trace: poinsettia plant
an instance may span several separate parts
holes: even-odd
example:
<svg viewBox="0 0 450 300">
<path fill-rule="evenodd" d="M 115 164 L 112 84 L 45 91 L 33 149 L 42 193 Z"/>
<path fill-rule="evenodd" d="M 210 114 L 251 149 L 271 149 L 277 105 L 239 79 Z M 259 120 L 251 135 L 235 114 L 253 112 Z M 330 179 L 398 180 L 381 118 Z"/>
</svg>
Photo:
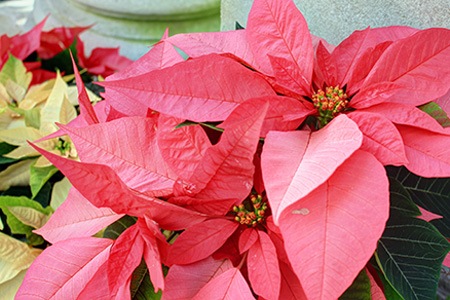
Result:
<svg viewBox="0 0 450 300">
<path fill-rule="evenodd" d="M 145 56 L 99 84 L 105 87 L 104 101 L 92 108 L 78 74 L 80 114 L 71 124 L 59 126 L 58 134 L 69 136 L 80 161 L 67 159 L 43 149 L 38 142 L 30 144 L 59 169 L 74 184 L 65 202 L 37 232 L 52 244 L 34 261 L 15 299 L 96 298 L 133 299 L 393 299 L 434 299 L 441 266 L 449 250 L 450 137 L 448 111 L 450 83 L 450 30 L 442 28 L 421 30 L 398 26 L 356 31 L 336 47 L 310 34 L 305 20 L 292 1 L 255 0 L 246 27 L 235 31 L 164 36 Z M 105 228 L 103 238 L 92 236 Z M 182 50 L 189 59 L 184 59 L 175 48 Z"/>
</svg>

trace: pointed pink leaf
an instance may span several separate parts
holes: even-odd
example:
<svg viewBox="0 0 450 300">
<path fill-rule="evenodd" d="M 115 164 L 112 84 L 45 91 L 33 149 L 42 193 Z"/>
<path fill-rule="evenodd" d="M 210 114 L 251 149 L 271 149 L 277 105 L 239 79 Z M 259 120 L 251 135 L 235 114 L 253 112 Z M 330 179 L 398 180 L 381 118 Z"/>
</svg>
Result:
<svg viewBox="0 0 450 300">
<path fill-rule="evenodd" d="M 269 132 L 265 140 L 262 156 L 262 167 L 265 186 L 275 223 L 277 223 L 282 212 L 289 206 L 308 194 L 327 180 L 340 165 L 356 150 L 361 146 L 363 137 L 356 124 L 344 115 L 340 115 L 324 128 L 316 132 L 311 133 L 306 131 L 278 132 Z"/>
<path fill-rule="evenodd" d="M 195 198 L 200 199 L 216 200 L 234 198 L 237 202 L 242 200 L 247 197 L 253 185 L 253 176 L 255 168 L 253 164 L 253 159 L 259 139 L 262 124 L 268 108 L 268 102 L 256 99 L 252 99 L 238 106 L 226 120 L 220 126 L 226 130 L 221 137 L 219 143 L 207 149 L 204 158 L 198 165 L 190 178 L 180 186 L 173 188 L 180 194 L 195 195 Z"/>
<path fill-rule="evenodd" d="M 361 109 L 346 115 L 356 123 L 363 134 L 363 141 L 360 149 L 368 152 L 372 154 L 384 165 L 393 165 L 398 166 L 406 164 L 408 161 L 406 157 L 403 141 L 401 135 L 391 121 L 379 114 L 375 113 L 369 113 Z"/>
<path fill-rule="evenodd" d="M 123 79 L 140 75 L 151 72 L 151 71 L 165 68 L 173 65 L 180 62 L 184 61 L 183 57 L 178 53 L 175 49 L 164 37 L 152 47 L 148 52 L 121 71 L 113 74 L 106 78 L 107 81 Z M 168 33 L 166 29 L 165 36 L 167 32 Z"/>
<path fill-rule="evenodd" d="M 392 82 L 401 87 L 401 88 L 391 100 L 393 102 L 411 104 L 415 106 L 427 103 L 445 94 L 449 90 L 450 76 L 450 70 L 447 66 L 446 62 L 450 61 L 450 30 L 443 28 L 434 28 L 421 31 L 413 35 L 395 42 L 387 49 L 386 49 L 369 74 L 364 82 L 364 86 L 368 86 L 382 82 Z"/>
<path fill-rule="evenodd" d="M 262 231 L 257 231 L 259 238 L 249 249 L 247 260 L 247 264 L 249 275 L 249 279 L 253 290 L 256 294 L 265 298 L 266 299 L 278 299 L 279 297 L 281 281 L 281 277 L 276 250 L 269 236 Z"/>
<path fill-rule="evenodd" d="M 290 265 L 280 261 L 281 282 L 281 286 L 279 299 L 305 300 L 307 300 L 306 296 L 302 287 L 299 280 L 293 271 Z"/>
<path fill-rule="evenodd" d="M 159 289 L 164 290 L 164 275 L 162 269 L 161 261 L 161 257 L 158 245 L 158 241 L 161 243 L 167 244 L 165 239 L 160 230 L 157 226 L 152 220 L 145 218 L 138 218 L 137 225 L 139 229 L 139 233 L 145 243 L 143 255 L 150 275 L 150 279 L 153 285 L 155 294 Z"/>
<path fill-rule="evenodd" d="M 410 171 L 419 176 L 428 178 L 437 177 L 450 177 L 450 135 L 446 135 L 408 126 L 397 126 L 404 142 L 406 156 L 409 162 L 409 163 L 405 165 Z"/>
<path fill-rule="evenodd" d="M 198 33 L 178 34 L 168 38 L 166 42 L 173 44 L 185 52 L 189 57 L 197 57 L 213 53 L 220 54 L 231 54 L 241 59 L 250 65 L 259 69 L 259 67 L 256 63 L 252 52 L 248 43 L 245 30 L 231 30 L 233 31 L 217 32 L 204 32 Z"/>
<path fill-rule="evenodd" d="M 436 119 L 435 119 L 428 114 L 418 108 L 411 105 L 402 104 L 396 103 L 382 103 L 365 109 L 363 111 L 381 114 L 392 122 L 396 124 L 412 126 L 417 127 L 438 133 L 444 133 L 446 132 Z"/>
<path fill-rule="evenodd" d="M 280 230 L 279 227 L 274 224 L 272 215 L 270 216 L 266 219 L 267 233 L 269 236 L 277 251 L 278 258 L 279 262 L 283 262 L 286 264 L 290 264 L 286 253 L 284 243 L 285 245 L 285 243 Z"/>
<path fill-rule="evenodd" d="M 259 74 L 248 69 L 232 59 L 213 54 L 211 54 L 177 64 L 171 67 L 122 80 L 106 81 L 98 84 L 133 98 L 133 102 L 145 104 L 152 109 L 178 118 L 187 119 L 198 122 L 209 121 L 220 121 L 225 119 L 238 104 L 248 99 L 276 94 L 269 85 Z M 236 84 L 236 82 L 245 82 L 245 85 Z"/>
<path fill-rule="evenodd" d="M 134 216 L 148 216 L 155 221 L 162 227 L 169 230 L 180 230 L 204 220 L 206 216 L 193 211 L 188 210 L 159 199 L 140 194 L 128 188 L 113 171 L 112 169 L 104 165 L 82 163 L 64 158 L 31 145 L 43 155 L 65 175 L 79 192 L 94 205 L 98 207 L 108 207 L 120 215 L 122 213 Z M 178 217 L 183 214 L 183 218 Z"/>
<path fill-rule="evenodd" d="M 252 228 L 247 228 L 240 234 L 239 239 L 239 250 L 241 254 L 249 250 L 258 239 L 258 232 L 256 229 Z"/>
<path fill-rule="evenodd" d="M 386 300 L 386 298 L 383 291 L 381 287 L 379 287 L 376 281 L 373 277 L 372 275 L 366 267 L 366 273 L 369 278 L 371 286 L 371 294 L 372 300 Z"/>
<path fill-rule="evenodd" d="M 340 84 L 337 78 L 337 70 L 339 65 L 331 61 L 332 58 L 330 53 L 322 42 L 317 45 L 316 54 L 316 63 L 314 66 L 314 76 L 317 78 L 313 79 L 317 86 L 322 87 L 320 86 L 335 85 Z"/>
<path fill-rule="evenodd" d="M 99 123 L 99 121 L 91 103 L 85 87 L 78 70 L 78 68 L 73 58 L 72 53 L 70 52 L 72 60 L 72 66 L 74 71 L 78 93 L 78 97 L 80 109 L 80 113 L 89 125 Z"/>
<path fill-rule="evenodd" d="M 223 219 L 211 219 L 188 228 L 179 236 L 169 250 L 167 261 L 168 265 L 177 264 L 189 264 L 203 259 L 209 256 L 222 246 L 225 242 L 234 232 L 238 227 L 239 223 Z"/>
<path fill-rule="evenodd" d="M 439 98 L 434 100 L 434 102 L 435 102 L 445 111 L 447 115 L 450 115 L 450 88 L 447 93 Z"/>
<path fill-rule="evenodd" d="M 47 17 L 40 22 L 36 25 L 29 31 L 21 35 L 16 35 L 11 38 L 11 54 L 16 57 L 24 61 L 26 58 L 40 47 L 42 30 L 47 19 Z"/>
<path fill-rule="evenodd" d="M 304 82 L 309 83 L 302 88 L 307 91 L 311 81 L 313 66 L 313 56 L 314 56 L 311 37 L 306 21 L 295 5 L 293 1 L 284 1 L 265 0 L 254 2 L 249 15 L 247 25 L 247 37 L 252 50 L 258 63 L 263 67 L 262 71 L 268 75 L 272 75 L 272 70 L 268 55 L 285 58 L 292 63 L 288 65 L 294 72 L 291 77 L 295 77 L 296 74 L 302 74 L 304 78 Z"/>
<path fill-rule="evenodd" d="M 349 105 L 353 108 L 358 109 L 362 109 L 366 108 L 382 103 L 390 101 L 395 95 L 402 88 L 395 83 L 389 82 L 382 82 L 371 85 L 363 86 L 353 97 Z"/>
<path fill-rule="evenodd" d="M 369 153 L 359 150 L 341 165 L 327 181 L 308 195 L 286 209 L 280 219 L 280 228 L 284 238 L 290 242 L 284 245 L 294 271 L 300 280 L 308 299 L 337 299 L 352 283 L 354 279 L 373 254 L 384 229 L 389 213 L 389 183 L 383 166 Z"/>
<path fill-rule="evenodd" d="M 208 138 L 204 130 L 199 126 L 184 126 L 180 128 L 175 128 L 185 120 L 175 118 L 161 114 L 158 120 L 157 140 L 162 156 L 172 170 L 176 173 L 179 178 L 186 179 L 190 177 L 199 163 L 203 158 L 208 148 L 211 147 L 211 143 Z"/>
<path fill-rule="evenodd" d="M 91 163 L 99 163 L 110 166 L 122 180 L 131 188 L 151 196 L 156 196 L 167 195 L 171 193 L 173 185 L 176 179 L 176 175 L 172 172 L 163 159 L 157 145 L 156 132 L 156 121 L 150 118 L 132 117 L 128 117 L 115 120 L 105 123 L 96 124 L 82 128 L 71 128 L 67 126 L 61 126 L 62 130 L 68 134 L 76 147 L 78 155 L 82 162 Z"/>
<path fill-rule="evenodd" d="M 433 213 L 419 206 L 418 207 L 421 213 L 421 215 L 416 218 L 418 218 L 424 220 L 428 222 L 433 220 L 443 218 L 443 216 Z"/>
<path fill-rule="evenodd" d="M 213 198 L 200 198 L 185 196 L 178 196 L 169 198 L 169 202 L 179 206 L 205 214 L 211 216 L 223 216 L 227 214 L 227 213 L 233 205 L 239 202 L 236 198 L 221 199 Z M 185 187 L 189 189 L 189 186 Z M 232 197 L 234 195 L 229 195 Z"/>
<path fill-rule="evenodd" d="M 102 95 L 107 103 L 112 107 L 113 107 L 116 113 L 121 114 L 127 116 L 138 116 L 145 117 L 149 109 L 147 105 L 143 103 L 136 101 L 132 95 L 124 94 L 123 92 L 111 89 L 107 89 Z M 110 119 L 115 119 L 114 117 Z"/>
<path fill-rule="evenodd" d="M 238 268 L 232 268 L 217 276 L 210 281 L 192 298 L 193 300 L 216 299 L 231 300 L 240 299 L 244 299 L 248 300 L 255 299 L 247 283 L 244 278 L 240 272 Z"/>
<path fill-rule="evenodd" d="M 123 232 L 114 242 L 111 248 L 110 255 L 108 262 L 108 282 L 111 293 L 114 294 L 123 286 L 127 283 L 133 272 L 141 262 L 144 250 L 144 242 L 138 225 L 134 224 Z"/>
<path fill-rule="evenodd" d="M 58 242 L 48 248 L 38 256 L 28 271 L 20 288 L 15 298 L 19 300 L 66 299 L 77 299 L 78 295 L 82 292 L 87 282 L 95 275 L 97 270 L 108 258 L 112 240 L 96 238 L 86 237 L 80 238 L 70 239 Z"/>
<path fill-rule="evenodd" d="M 214 278 L 233 267 L 232 263 L 228 260 L 214 260 L 211 256 L 205 259 L 189 265 L 175 265 L 170 268 L 166 278 L 166 287 L 162 296 L 162 300 L 188 300 L 193 298 L 200 290 L 205 285 Z"/>
<path fill-rule="evenodd" d="M 80 194 L 76 189 L 72 188 L 69 193 L 67 198 L 55 212 L 44 226 L 34 231 L 36 233 L 43 236 L 45 240 L 46 240 L 53 244 L 53 243 L 70 238 L 85 237 L 91 236 L 122 217 L 123 215 L 117 214 L 109 208 L 105 207 L 100 208 L 96 207 Z"/>
<path fill-rule="evenodd" d="M 310 79 L 306 78 L 298 67 L 297 64 L 283 57 L 269 55 L 270 62 L 273 70 L 275 79 L 274 80 L 277 86 L 281 87 L 284 90 L 288 90 L 290 95 L 296 96 L 296 98 L 300 98 L 300 96 L 311 95 Z"/>
</svg>

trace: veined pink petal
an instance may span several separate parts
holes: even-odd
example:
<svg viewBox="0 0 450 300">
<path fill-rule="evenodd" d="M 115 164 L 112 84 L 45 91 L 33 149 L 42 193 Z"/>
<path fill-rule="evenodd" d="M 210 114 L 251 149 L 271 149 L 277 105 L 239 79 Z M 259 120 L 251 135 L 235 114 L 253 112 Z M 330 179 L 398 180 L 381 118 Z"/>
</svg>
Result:
<svg viewBox="0 0 450 300">
<path fill-rule="evenodd" d="M 216 260 L 211 257 L 209 257 L 195 263 L 187 265 L 175 265 L 170 268 L 166 278 L 166 287 L 162 296 L 162 300 L 189 300 L 193 298 L 209 281 L 230 269 L 234 267 L 233 266 L 230 260 Z"/>
<path fill-rule="evenodd" d="M 369 153 L 359 150 L 341 165 L 327 181 L 308 195 L 286 209 L 281 216 L 279 221 L 281 231 L 285 240 L 290 242 L 285 243 L 285 248 L 294 271 L 300 280 L 308 299 L 337 299 L 352 283 L 355 278 L 373 254 L 384 229 L 389 215 L 389 184 L 384 167 Z"/>
<path fill-rule="evenodd" d="M 430 178 L 435 177 L 450 177 L 450 135 L 445 135 L 409 126 L 397 126 L 404 142 L 405 148 L 405 152 L 409 162 L 406 166 L 410 171 L 419 176 Z"/>
<path fill-rule="evenodd" d="M 29 55 L 35 51 L 40 47 L 42 30 L 47 20 L 46 16 L 41 22 L 36 25 L 29 31 L 21 35 L 16 35 L 11 38 L 11 46 L 10 50 L 12 55 L 24 61 Z M 0 60 L 0 66 L 2 65 Z"/>
<path fill-rule="evenodd" d="M 257 231 L 259 237 L 255 243 L 249 249 L 247 260 L 247 264 L 249 275 L 249 279 L 253 290 L 256 294 L 265 298 L 266 299 L 278 299 L 279 297 L 281 281 L 281 276 L 276 249 L 268 235 L 262 231 Z"/>
<path fill-rule="evenodd" d="M 134 224 L 123 232 L 114 242 L 111 248 L 110 255 L 108 261 L 108 282 L 111 293 L 116 294 L 120 288 L 127 285 L 127 281 L 130 279 L 133 272 L 141 262 L 144 250 L 144 241 L 140 234 L 139 225 Z"/>
<path fill-rule="evenodd" d="M 263 0 L 261 1 L 255 1 L 249 14 L 246 31 L 248 40 L 256 60 L 262 68 L 261 70 L 268 75 L 273 75 L 273 71 L 269 59 L 269 55 L 285 58 L 292 63 L 289 68 L 293 67 L 295 70 L 292 77 L 294 78 L 296 74 L 302 74 L 304 78 L 304 82 L 309 84 L 305 85 L 303 90 L 308 90 L 311 82 L 313 67 L 313 56 L 314 56 L 311 38 L 306 21 L 295 5 L 293 1 L 285 1 Z M 278 77 L 276 71 L 274 77 Z"/>
<path fill-rule="evenodd" d="M 281 283 L 281 287 L 279 299 L 305 300 L 307 300 L 306 296 L 303 289 L 297 276 L 293 271 L 290 265 L 280 261 Z"/>
<path fill-rule="evenodd" d="M 61 126 L 62 130 L 69 134 L 76 147 L 78 155 L 83 162 L 90 163 L 98 163 L 106 165 L 112 168 L 121 179 L 125 183 L 131 188 L 151 196 L 158 196 L 170 194 L 174 183 L 177 177 L 165 162 L 158 148 L 156 136 L 156 121 L 150 118 L 132 117 L 127 117 L 104 123 L 96 124 L 82 128 L 71 128 L 67 126 Z"/>
<path fill-rule="evenodd" d="M 170 230 L 180 230 L 204 220 L 207 216 L 196 212 L 180 207 L 159 199 L 150 197 L 132 190 L 124 184 L 111 168 L 106 165 L 82 163 L 61 157 L 32 145 L 37 150 L 56 166 L 71 182 L 76 189 L 87 199 L 93 204 L 98 207 L 108 207 L 117 213 L 143 217 L 145 215 L 156 221 L 161 227 Z M 178 217 L 183 214 L 183 218 Z"/>
<path fill-rule="evenodd" d="M 45 250 L 38 256 L 28 271 L 20 288 L 15 298 L 20 300 L 64 299 L 77 299 L 78 295 L 83 291 L 86 283 L 95 275 L 98 268 L 102 266 L 109 256 L 109 250 L 113 240 L 88 237 L 69 239 L 56 243 Z"/>
<path fill-rule="evenodd" d="M 232 59 L 215 54 L 211 54 L 194 59 L 189 60 L 161 70 L 155 70 L 149 73 L 122 80 L 106 81 L 99 84 L 123 94 L 131 98 L 136 102 L 147 105 L 150 109 L 176 117 L 198 122 L 211 121 L 223 121 L 237 105 L 248 99 L 276 94 L 268 83 L 259 74 L 248 69 Z M 236 82 L 243 82 L 246 84 L 236 84 Z"/>
<path fill-rule="evenodd" d="M 406 157 L 403 141 L 401 136 L 394 124 L 382 115 L 375 113 L 370 113 L 363 110 L 357 110 L 357 111 L 347 114 L 348 117 L 358 124 L 359 128 L 363 134 L 363 141 L 360 149 L 368 152 L 372 154 L 384 165 L 393 165 L 398 166 L 406 164 L 408 161 Z"/>
<path fill-rule="evenodd" d="M 252 99 L 239 105 L 227 119 L 220 126 L 226 130 L 222 135 L 219 143 L 207 149 L 203 160 L 200 162 L 190 178 L 180 186 L 175 186 L 174 190 L 180 195 L 185 195 L 201 199 L 206 199 L 210 200 L 215 199 L 234 199 L 237 201 L 241 201 L 247 197 L 253 185 L 253 177 L 255 168 L 253 164 L 253 159 L 257 146 L 263 121 L 268 108 L 268 102 L 258 99 Z"/>
<path fill-rule="evenodd" d="M 387 49 L 386 49 L 369 74 L 364 82 L 364 86 L 368 86 L 382 82 L 391 82 L 401 87 L 401 88 L 390 101 L 391 102 L 410 104 L 416 106 L 429 102 L 445 94 L 448 90 L 450 86 L 450 70 L 446 64 L 450 59 L 450 30 L 443 28 L 434 28 L 420 31 L 413 35 L 395 42 Z"/>
<path fill-rule="evenodd" d="M 45 240 L 46 240 L 53 244 L 59 241 L 70 238 L 83 237 L 88 237 L 93 235 L 123 216 L 106 207 L 98 208 L 92 204 L 78 192 L 75 188 L 72 187 L 67 198 L 55 212 L 44 226 L 34 231 L 36 233 L 43 236 Z"/>
<path fill-rule="evenodd" d="M 213 53 L 220 54 L 231 54 L 241 59 L 258 70 L 260 68 L 255 61 L 253 54 L 248 43 L 245 30 L 231 30 L 233 31 L 217 32 L 204 32 L 198 33 L 178 34 L 168 38 L 166 42 L 173 44 L 182 50 L 191 57 L 197 57 Z"/>
<path fill-rule="evenodd" d="M 258 239 L 259 238 L 258 234 L 257 229 L 251 228 L 245 228 L 239 236 L 239 250 L 241 254 L 249 250 Z"/>
<path fill-rule="evenodd" d="M 316 132 L 299 131 L 285 132 L 269 132 L 266 138 L 262 154 L 262 168 L 264 181 L 274 220 L 277 225 L 281 213 L 290 205 L 301 199 L 327 180 L 339 166 L 361 146 L 363 136 L 356 124 L 344 115 L 340 115 L 324 128 Z"/>
<path fill-rule="evenodd" d="M 228 238 L 232 235 L 239 225 L 237 222 L 224 219 L 211 219 L 188 228 L 179 236 L 169 250 L 167 261 L 168 265 L 177 264 L 189 264 L 204 259 L 212 254 L 223 245 Z"/>
<path fill-rule="evenodd" d="M 367 108 L 363 110 L 367 112 L 376 113 L 382 115 L 393 123 L 401 125 L 406 125 L 423 129 L 438 133 L 446 133 L 446 130 L 432 117 L 423 111 L 418 108 L 411 105 L 396 103 L 383 103 L 376 105 Z"/>
<path fill-rule="evenodd" d="M 184 126 L 180 128 L 175 128 L 185 120 L 175 118 L 162 114 L 159 115 L 158 122 L 157 139 L 161 154 L 165 161 L 176 174 L 179 178 L 188 179 L 193 173 L 195 169 L 204 156 L 208 148 L 211 147 L 211 143 L 208 138 L 205 132 L 199 125 L 193 126 Z"/>
<path fill-rule="evenodd" d="M 238 268 L 232 268 L 214 278 L 210 281 L 192 298 L 193 300 L 216 299 L 231 300 L 240 299 L 244 299 L 248 300 L 255 299 L 247 283 Z"/>
</svg>

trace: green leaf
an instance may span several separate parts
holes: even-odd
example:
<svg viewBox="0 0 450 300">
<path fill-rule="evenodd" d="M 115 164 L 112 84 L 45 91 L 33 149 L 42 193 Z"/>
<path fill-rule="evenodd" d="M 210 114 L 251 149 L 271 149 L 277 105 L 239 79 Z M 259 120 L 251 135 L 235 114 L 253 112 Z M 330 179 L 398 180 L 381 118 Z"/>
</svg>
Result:
<svg viewBox="0 0 450 300">
<path fill-rule="evenodd" d="M 38 129 L 40 128 L 40 123 L 41 109 L 39 108 L 32 108 L 32 109 L 24 111 L 25 125 L 29 127 L 32 127 Z"/>
<path fill-rule="evenodd" d="M 126 215 L 107 227 L 104 232 L 103 235 L 104 238 L 117 239 L 120 234 L 128 228 L 136 223 L 136 218 Z"/>
<path fill-rule="evenodd" d="M 20 87 L 26 92 L 31 81 L 31 77 L 32 77 L 31 73 L 27 72 L 27 70 L 22 61 L 18 59 L 10 54 L 8 59 L 4 65 L 0 72 L 0 82 L 6 87 L 8 86 L 8 82 L 11 81 L 18 85 Z"/>
<path fill-rule="evenodd" d="M 131 299 L 136 300 L 158 300 L 162 297 L 162 292 L 160 291 L 157 293 L 154 292 L 154 288 L 151 282 L 148 270 L 144 260 L 142 260 L 139 266 L 135 270 L 132 275 L 130 290 L 131 292 Z"/>
<path fill-rule="evenodd" d="M 443 218 L 430 221 L 444 236 L 450 238 L 450 178 L 426 178 L 420 177 L 410 172 L 404 167 L 399 168 L 389 167 L 388 170 L 389 175 L 397 179 L 401 183 L 411 196 L 412 199 L 416 204 L 429 211 L 442 216 Z"/>
<path fill-rule="evenodd" d="M 379 259 L 375 253 L 374 257 L 373 255 L 374 261 L 371 261 L 371 265 L 375 268 L 383 285 L 383 291 L 386 298 L 386 299 L 393 300 L 405 300 L 395 289 L 391 284 L 386 278 L 382 271 L 380 269 L 378 265 L 380 265 Z"/>
<path fill-rule="evenodd" d="M 3 157 L 3 155 L 8 153 L 17 148 L 17 146 L 11 145 L 5 142 L 0 142 L 0 165 L 5 164 L 7 164 L 13 162 L 18 161 L 17 159 L 7 158 L 8 157 Z"/>
<path fill-rule="evenodd" d="M 389 180 L 391 197 L 395 197 L 396 201 L 395 202 L 391 202 L 390 209 L 395 211 L 399 214 L 403 214 L 406 216 L 416 217 L 421 215 L 420 211 L 416 204 L 413 202 L 411 197 L 409 193 L 399 181 L 394 178 L 390 177 Z"/>
<path fill-rule="evenodd" d="M 358 275 L 355 279 L 351 286 L 347 289 L 341 297 L 338 298 L 341 300 L 356 300 L 354 299 L 363 300 L 371 300 L 371 285 L 370 280 L 367 274 L 365 269 L 363 269 Z"/>
<path fill-rule="evenodd" d="M 35 167 L 35 165 L 32 165 L 30 169 L 30 184 L 33 198 L 36 196 L 44 185 L 58 170 L 55 166 L 52 165 L 47 167 Z"/>
<path fill-rule="evenodd" d="M 43 208 L 39 203 L 28 198 L 23 196 L 19 197 L 11 196 L 0 196 L 0 208 L 6 216 L 6 221 L 10 229 L 12 234 L 25 234 L 28 241 L 31 245 L 38 245 L 43 243 L 44 241 L 40 236 L 33 233 L 34 228 L 21 222 L 9 209 L 11 207 L 27 207 L 32 208 L 47 215 L 49 215 L 52 211 L 51 207 Z"/>
<path fill-rule="evenodd" d="M 402 191 L 396 187 L 394 182 L 391 195 L 391 205 L 390 216 L 385 230 L 378 244 L 376 254 L 379 266 L 385 277 L 396 291 L 405 299 L 411 300 L 416 299 L 416 300 L 435 299 L 440 271 L 443 260 L 450 249 L 450 245 L 434 226 L 427 222 L 416 218 L 404 208 L 410 206 L 409 196 L 406 190 Z"/>
<path fill-rule="evenodd" d="M 241 30 L 246 28 L 244 27 L 243 27 L 237 20 L 235 23 L 235 30 Z"/>
<path fill-rule="evenodd" d="M 74 74 L 70 53 L 71 51 L 75 60 L 76 64 L 78 64 L 76 44 L 76 38 L 74 40 L 70 47 L 65 49 L 53 57 L 49 59 L 43 60 L 41 61 L 41 65 L 42 69 L 48 70 L 54 72 L 58 70 L 62 73 L 66 74 L 66 75 L 70 74 Z"/>
<path fill-rule="evenodd" d="M 450 125 L 450 120 L 447 115 L 447 114 L 437 103 L 433 102 L 428 103 L 418 107 L 420 109 L 435 119 L 440 124 L 444 127 L 449 127 Z"/>
</svg>

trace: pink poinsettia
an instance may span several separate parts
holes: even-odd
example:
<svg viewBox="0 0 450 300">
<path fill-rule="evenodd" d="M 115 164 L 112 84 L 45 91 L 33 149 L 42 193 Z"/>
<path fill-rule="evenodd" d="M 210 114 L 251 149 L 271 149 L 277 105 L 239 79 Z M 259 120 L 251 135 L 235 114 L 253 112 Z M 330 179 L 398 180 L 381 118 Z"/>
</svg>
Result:
<svg viewBox="0 0 450 300">
<path fill-rule="evenodd" d="M 418 30 L 406 27 L 390 27 L 357 31 L 335 47 L 309 34 L 305 20 L 292 1 L 260 0 L 253 3 L 246 30 L 165 36 L 143 58 L 105 80 L 104 105 L 93 108 L 80 88 L 80 116 L 72 123 L 61 127 L 59 134 L 68 134 L 78 151 L 80 162 L 39 150 L 69 178 L 74 188 L 67 203 L 40 232 L 56 243 L 44 252 L 39 264 L 31 269 L 20 292 L 24 300 L 40 273 L 45 272 L 45 260 L 54 267 L 56 255 L 79 241 L 78 249 L 86 248 L 86 255 L 71 266 L 69 260 L 64 261 L 70 272 L 87 280 L 84 287 L 66 277 L 57 278 L 57 285 L 76 285 L 74 295 L 62 290 L 62 296 L 128 298 L 133 271 L 144 257 L 155 291 L 161 288 L 163 299 L 252 298 L 256 295 L 264 299 L 338 299 L 361 273 L 367 280 L 368 293 L 375 299 L 383 299 L 378 274 L 368 266 L 388 221 L 391 195 L 385 165 L 403 166 L 423 177 L 450 177 L 450 134 L 442 125 L 449 119 L 442 109 L 437 109 L 437 116 L 424 111 L 431 101 L 445 104 L 450 86 L 450 73 L 445 63 L 450 60 L 450 29 Z M 92 230 L 102 228 L 124 214 L 135 217 L 136 223 L 123 232 L 116 241 L 91 238 Z M 59 225 L 81 221 L 79 217 L 63 219 L 68 207 L 85 209 L 81 216 L 91 216 L 80 228 L 74 239 L 60 240 L 61 235 L 71 231 Z M 185 60 L 173 49 L 173 43 L 191 57 Z M 161 265 L 169 267 L 168 275 L 164 278 Z"/>
</svg>

